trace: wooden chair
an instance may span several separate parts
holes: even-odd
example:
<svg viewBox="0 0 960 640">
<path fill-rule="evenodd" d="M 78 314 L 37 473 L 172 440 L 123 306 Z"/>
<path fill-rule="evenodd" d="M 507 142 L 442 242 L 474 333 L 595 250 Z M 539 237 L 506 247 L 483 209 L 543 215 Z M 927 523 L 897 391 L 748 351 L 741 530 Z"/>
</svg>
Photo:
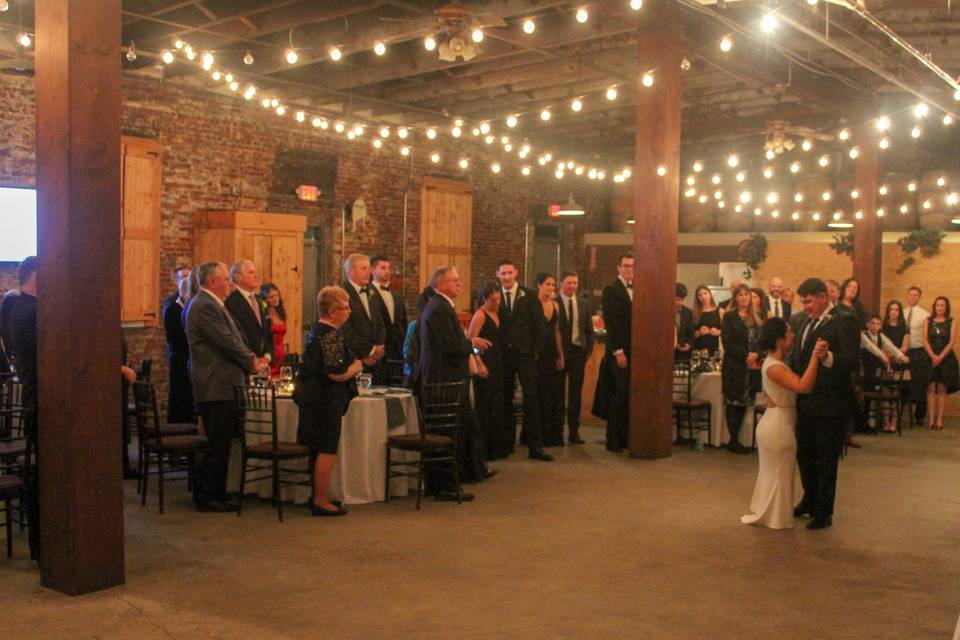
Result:
<svg viewBox="0 0 960 640">
<path fill-rule="evenodd" d="M 406 383 L 405 363 L 402 359 L 398 360 L 388 359 L 386 361 L 388 385 L 392 387 L 404 387 Z"/>
<path fill-rule="evenodd" d="M 14 511 L 18 513 L 17 521 L 21 532 L 29 524 L 25 515 L 29 489 L 32 485 L 31 481 L 35 459 L 35 436 L 24 433 L 22 453 L 12 459 L 6 458 L 0 461 L 0 502 L 3 519 L 2 525 L 5 529 L 7 557 L 13 557 Z M 25 425 L 34 409 L 21 407 L 11 408 L 18 413 L 16 417 L 21 425 Z"/>
<path fill-rule="evenodd" d="M 207 442 L 206 437 L 196 434 L 194 425 L 194 434 L 173 434 L 169 431 L 170 425 L 165 425 L 160 422 L 154 387 L 150 383 L 138 381 L 133 384 L 133 392 L 136 409 L 136 424 L 141 456 L 140 464 L 141 504 L 145 506 L 148 488 L 148 478 L 152 473 L 158 476 L 158 495 L 159 513 L 164 513 L 164 493 L 165 481 L 170 474 L 185 472 L 188 480 L 188 487 L 192 485 L 196 467 L 196 457 L 206 449 Z M 151 464 L 156 468 L 151 470 Z"/>
<path fill-rule="evenodd" d="M 237 386 L 234 391 L 242 427 L 240 431 L 242 456 L 239 490 L 239 508 L 236 515 L 241 516 L 244 497 L 244 489 L 247 483 L 260 481 L 270 478 L 272 482 L 272 499 L 277 510 L 278 520 L 283 522 L 283 502 L 281 492 L 284 486 L 307 486 L 313 489 L 313 473 L 311 468 L 296 468 L 280 465 L 294 459 L 310 459 L 310 448 L 294 442 L 280 440 L 278 435 L 276 393 L 272 386 Z M 251 461 L 268 461 L 271 465 L 251 464 Z M 247 472 L 260 474 L 248 478 Z M 290 480 L 294 476 L 301 476 L 300 480 Z"/>
<path fill-rule="evenodd" d="M 903 396 L 902 391 L 904 370 L 895 368 L 889 372 L 882 367 L 875 387 L 863 390 L 864 410 L 868 420 L 872 417 L 875 425 L 874 434 L 877 435 L 886 421 L 886 416 L 892 414 L 896 416 L 896 433 L 902 438 L 902 422 L 901 417 L 903 406 Z"/>
<path fill-rule="evenodd" d="M 389 436 L 387 440 L 386 459 L 385 500 L 390 502 L 390 481 L 394 478 L 417 478 L 417 493 L 416 510 L 420 509 L 423 491 L 425 470 L 429 465 L 452 475 L 457 495 L 457 502 L 460 503 L 461 490 L 458 461 L 456 455 L 465 382 L 425 383 L 421 386 L 418 402 L 421 417 L 418 433 Z M 416 460 L 393 460 L 390 454 L 394 451 L 417 454 Z"/>
<path fill-rule="evenodd" d="M 697 438 L 695 432 L 700 431 L 706 431 L 708 442 L 711 422 L 712 406 L 710 402 L 705 400 L 696 400 L 692 398 L 692 384 L 693 378 L 689 362 L 678 361 L 674 363 L 673 376 L 673 416 L 676 424 L 678 441 L 682 430 L 687 430 L 692 447 L 696 446 Z"/>
</svg>

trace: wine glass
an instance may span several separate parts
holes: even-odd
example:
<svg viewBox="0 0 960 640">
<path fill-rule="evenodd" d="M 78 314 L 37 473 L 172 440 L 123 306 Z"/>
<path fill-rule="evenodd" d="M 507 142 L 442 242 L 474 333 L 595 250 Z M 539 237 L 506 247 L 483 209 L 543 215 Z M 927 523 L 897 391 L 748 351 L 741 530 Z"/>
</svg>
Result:
<svg viewBox="0 0 960 640">
<path fill-rule="evenodd" d="M 270 375 L 269 365 L 263 364 L 257 368 L 256 377 L 257 382 L 257 386 L 266 386 L 267 382 L 269 381 Z"/>
<path fill-rule="evenodd" d="M 280 379 L 284 382 L 290 382 L 293 378 L 293 372 L 291 366 L 285 365 L 280 368 Z"/>
</svg>

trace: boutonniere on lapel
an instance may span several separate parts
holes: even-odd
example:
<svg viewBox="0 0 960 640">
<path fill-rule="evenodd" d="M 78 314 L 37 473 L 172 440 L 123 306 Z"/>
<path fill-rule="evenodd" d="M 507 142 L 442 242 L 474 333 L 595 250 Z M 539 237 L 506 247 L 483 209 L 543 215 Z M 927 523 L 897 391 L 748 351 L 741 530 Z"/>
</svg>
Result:
<svg viewBox="0 0 960 640">
<path fill-rule="evenodd" d="M 523 288 L 519 287 L 518 288 L 517 295 L 517 299 L 519 299 L 525 296 L 525 292 Z"/>
<path fill-rule="evenodd" d="M 267 303 L 265 299 L 258 295 L 256 296 L 257 300 L 261 313 L 266 313 L 268 308 Z"/>
</svg>

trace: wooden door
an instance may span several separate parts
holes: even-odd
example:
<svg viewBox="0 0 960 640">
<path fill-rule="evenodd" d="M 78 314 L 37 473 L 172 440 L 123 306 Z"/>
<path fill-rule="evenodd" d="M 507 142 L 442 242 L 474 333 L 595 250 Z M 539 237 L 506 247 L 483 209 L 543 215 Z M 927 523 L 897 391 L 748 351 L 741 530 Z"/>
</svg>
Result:
<svg viewBox="0 0 960 640">
<path fill-rule="evenodd" d="M 463 286 L 456 303 L 458 310 L 469 311 L 472 293 L 471 280 L 472 196 L 472 186 L 468 183 L 424 177 L 421 197 L 420 288 L 425 287 L 433 270 L 442 265 L 451 265 L 457 268 Z"/>
<path fill-rule="evenodd" d="M 287 318 L 287 331 L 285 339 L 290 352 L 301 352 L 302 318 L 302 270 L 303 240 L 302 236 L 287 234 L 278 234 L 273 237 L 270 264 L 271 280 L 278 288 L 282 295 Z"/>
<path fill-rule="evenodd" d="M 161 174 L 161 145 L 153 140 L 123 137 L 121 145 L 121 209 L 121 322 L 138 323 L 154 326 L 158 325 L 160 290 L 159 277 L 160 248 L 160 196 Z"/>
</svg>

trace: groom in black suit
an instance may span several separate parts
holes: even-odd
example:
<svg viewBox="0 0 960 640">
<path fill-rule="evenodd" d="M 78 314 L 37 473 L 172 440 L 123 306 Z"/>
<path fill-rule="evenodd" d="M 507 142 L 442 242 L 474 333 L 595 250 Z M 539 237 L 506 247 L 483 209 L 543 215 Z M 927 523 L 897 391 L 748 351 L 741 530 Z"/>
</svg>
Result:
<svg viewBox="0 0 960 640">
<path fill-rule="evenodd" d="M 797 291 L 807 317 L 797 334 L 790 358 L 790 366 L 797 375 L 802 375 L 819 341 L 821 366 L 813 389 L 807 394 L 798 394 L 796 433 L 798 448 L 797 457 L 804 493 L 803 499 L 794 511 L 796 516 L 810 515 L 814 518 L 807 524 L 807 529 L 821 529 L 831 526 L 834 505 L 839 458 L 845 438 L 849 399 L 852 393 L 851 374 L 858 363 L 859 333 L 854 316 L 840 315 L 830 304 L 826 283 L 818 278 L 809 278 L 802 283 Z"/>
<path fill-rule="evenodd" d="M 634 258 L 630 253 L 620 256 L 617 267 L 618 277 L 603 290 L 601 301 L 603 319 L 607 332 L 606 350 L 596 388 L 593 413 L 607 421 L 606 448 L 613 452 L 621 452 L 629 447 L 629 400 L 633 294 L 632 289 Z"/>
</svg>

